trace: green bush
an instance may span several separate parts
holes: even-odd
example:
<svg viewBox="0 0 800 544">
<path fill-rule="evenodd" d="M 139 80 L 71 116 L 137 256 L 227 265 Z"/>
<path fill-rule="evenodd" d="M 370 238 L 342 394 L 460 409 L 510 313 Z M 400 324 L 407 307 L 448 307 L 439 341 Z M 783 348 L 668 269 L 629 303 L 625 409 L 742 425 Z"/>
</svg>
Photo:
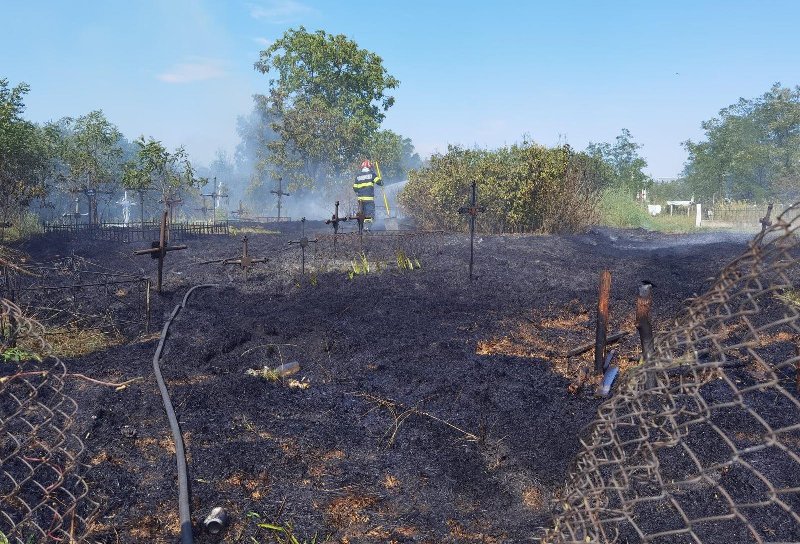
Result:
<svg viewBox="0 0 800 544">
<path fill-rule="evenodd" d="M 603 191 L 600 201 L 600 221 L 603 225 L 622 228 L 637 228 L 649 226 L 650 218 L 646 210 L 641 205 L 631 198 L 627 191 L 619 189 L 607 189 Z"/>
<path fill-rule="evenodd" d="M 527 142 L 495 150 L 472 150 L 451 146 L 446 153 L 432 156 L 427 167 L 409 172 L 409 181 L 399 196 L 399 201 L 406 212 L 413 217 L 422 228 L 454 230 L 465 230 L 469 225 L 464 216 L 458 213 L 459 208 L 469 203 L 471 182 L 476 180 L 478 188 L 478 204 L 488 208 L 479 218 L 480 229 L 491 232 L 536 232 L 540 233 L 563 232 L 577 232 L 598 221 L 597 202 L 606 180 L 607 170 L 602 162 L 583 153 L 576 153 L 568 146 L 549 148 Z"/>
</svg>

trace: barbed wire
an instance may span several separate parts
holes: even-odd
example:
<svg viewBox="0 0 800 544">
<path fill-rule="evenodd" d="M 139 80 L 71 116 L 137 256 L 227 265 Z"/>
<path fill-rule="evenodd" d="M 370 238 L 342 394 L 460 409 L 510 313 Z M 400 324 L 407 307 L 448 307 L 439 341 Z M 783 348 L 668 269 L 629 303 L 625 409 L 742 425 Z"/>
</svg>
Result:
<svg viewBox="0 0 800 544">
<path fill-rule="evenodd" d="M 549 543 L 626 542 L 679 543 L 800 542 L 800 341 L 800 292 L 795 286 L 799 275 L 797 230 L 800 204 L 788 208 L 770 227 L 754 238 L 746 252 L 724 269 L 706 294 L 694 299 L 668 330 L 656 337 L 653 361 L 629 371 L 619 384 L 616 394 L 601 406 L 582 443 L 565 490 L 555 506 L 554 522 L 541 540 Z"/>
</svg>

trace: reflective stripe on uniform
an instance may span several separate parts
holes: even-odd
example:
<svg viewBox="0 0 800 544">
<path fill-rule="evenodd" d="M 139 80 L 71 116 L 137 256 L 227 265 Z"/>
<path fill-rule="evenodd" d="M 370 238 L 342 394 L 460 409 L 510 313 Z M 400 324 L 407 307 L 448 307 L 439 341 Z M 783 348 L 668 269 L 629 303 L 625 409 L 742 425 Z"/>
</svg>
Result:
<svg viewBox="0 0 800 544">
<path fill-rule="evenodd" d="M 357 199 L 359 201 L 374 201 L 374 196 L 358 196 Z"/>
<path fill-rule="evenodd" d="M 355 183 L 353 184 L 353 188 L 354 190 L 373 186 L 373 182 L 369 181 L 371 182 L 359 183 Z"/>
</svg>

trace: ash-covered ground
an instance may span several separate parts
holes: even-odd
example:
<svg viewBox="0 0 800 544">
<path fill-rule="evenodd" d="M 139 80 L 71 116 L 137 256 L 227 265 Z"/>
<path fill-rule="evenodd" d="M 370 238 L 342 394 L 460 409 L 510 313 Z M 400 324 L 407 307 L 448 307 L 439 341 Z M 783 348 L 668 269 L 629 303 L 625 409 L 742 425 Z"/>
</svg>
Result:
<svg viewBox="0 0 800 544">
<path fill-rule="evenodd" d="M 300 223 L 275 226 L 276 233 L 249 233 L 250 256 L 271 259 L 245 274 L 233 265 L 198 263 L 240 255 L 240 236 L 206 236 L 185 240 L 190 249 L 170 253 L 166 260 L 164 293 L 153 297 L 151 334 L 143 334 L 143 310 L 133 303 L 123 307 L 122 344 L 64 361 L 69 371 L 113 381 L 143 378 L 120 391 L 79 380 L 68 380 L 69 392 L 79 404 L 78 434 L 85 439 L 91 494 L 100 504 L 93 542 L 176 542 L 178 532 L 176 471 L 173 444 L 151 366 L 161 324 L 192 285 L 217 282 L 220 286 L 197 291 L 170 330 L 161 366 L 186 439 L 197 542 L 275 542 L 287 535 L 258 525 L 268 523 L 292 531 L 300 542 L 508 542 L 532 542 L 549 518 L 549 502 L 565 481 L 583 429 L 600 403 L 589 386 L 570 393 L 570 384 L 592 355 L 566 362 L 563 352 L 592 340 L 598 276 L 605 267 L 612 272 L 611 329 L 634 331 L 632 315 L 637 287 L 643 279 L 653 283 L 656 327 L 666 326 L 690 296 L 703 291 L 722 267 L 744 250 L 748 236 L 674 235 L 600 229 L 577 236 L 477 235 L 474 281 L 468 280 L 469 237 L 439 233 L 409 236 L 364 235 L 364 257 L 354 233 L 341 236 L 334 251 L 330 231 L 323 223 L 307 223 L 307 235 L 320 241 L 307 247 L 306 276 L 300 274 L 300 247 L 286 243 L 300 238 Z M 155 261 L 132 254 L 147 245 L 41 238 L 21 246 L 37 262 L 46 263 L 74 254 L 113 271 L 154 276 Z M 201 533 L 200 520 L 216 505 L 230 512 L 232 523 L 219 538 Z M 246 371 L 297 361 L 301 372 L 275 382 L 250 375 Z M 103 307 L 126 295 L 125 288 L 111 296 L 101 289 L 81 294 L 82 304 Z M 639 352 L 633 333 L 619 345 L 623 360 L 636 361 Z M 130 287 L 130 297 L 141 297 L 140 287 Z"/>
</svg>

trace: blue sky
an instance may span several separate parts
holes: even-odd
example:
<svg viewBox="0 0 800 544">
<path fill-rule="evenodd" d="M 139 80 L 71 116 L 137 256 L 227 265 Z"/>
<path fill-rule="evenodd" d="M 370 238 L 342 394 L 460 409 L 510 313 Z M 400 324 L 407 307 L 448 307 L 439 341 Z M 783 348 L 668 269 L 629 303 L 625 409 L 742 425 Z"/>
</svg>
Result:
<svg viewBox="0 0 800 544">
<path fill-rule="evenodd" d="M 582 150 L 589 142 L 612 141 L 623 126 L 633 133 L 654 177 L 678 176 L 686 157 L 679 142 L 701 137 L 700 123 L 741 97 L 751 98 L 765 93 L 774 81 L 793 86 L 800 83 L 799 1 L 564 1 L 530 2 L 492 1 L 332 1 L 310 0 L 194 1 L 185 0 L 83 1 L 0 0 L 4 23 L 0 39 L 0 77 L 30 84 L 26 116 L 38 122 L 100 110 L 131 139 L 143 135 L 162 140 L 169 146 L 185 145 L 195 161 L 208 164 L 218 148 L 232 154 L 238 141 L 235 118 L 252 110 L 252 94 L 265 92 L 269 79 L 252 68 L 260 50 L 294 26 L 346 35 L 382 57 L 389 72 L 401 81 L 384 126 L 411 138 L 421 155 L 446 151 L 448 144 L 491 147 L 514 143 L 526 135 L 547 146 L 565 141 Z"/>
</svg>

